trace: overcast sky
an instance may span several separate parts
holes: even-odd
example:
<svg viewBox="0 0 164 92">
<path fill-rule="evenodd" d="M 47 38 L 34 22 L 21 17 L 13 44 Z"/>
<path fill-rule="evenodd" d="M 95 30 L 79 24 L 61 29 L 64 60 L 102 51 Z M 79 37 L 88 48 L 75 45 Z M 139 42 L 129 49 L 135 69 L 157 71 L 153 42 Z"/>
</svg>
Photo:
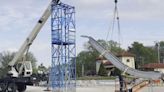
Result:
<svg viewBox="0 0 164 92">
<path fill-rule="evenodd" d="M 141 42 L 145 45 L 153 45 L 155 41 L 159 41 L 164 40 L 164 0 L 118 0 L 119 2 L 118 6 L 119 10 L 120 23 L 121 27 L 121 46 L 126 49 L 132 42 L 137 41 Z M 0 0 L 0 40 L 1 44 L 0 45 L 0 52 L 8 50 L 11 51 L 17 51 L 25 39 L 31 31 L 36 23 L 50 2 L 50 0 Z M 111 24 L 113 15 L 114 5 L 114 0 L 60 0 L 63 2 L 71 5 L 76 7 L 76 14 L 77 46 L 77 52 L 83 51 L 83 45 L 88 39 L 81 38 L 80 35 L 88 35 L 93 37 L 96 39 L 105 39 L 108 31 L 110 31 Z M 38 64 L 42 63 L 47 66 L 51 64 L 51 42 L 51 38 L 50 31 L 51 33 L 50 18 L 41 31 L 31 47 L 30 51 L 32 51 L 37 58 Z M 117 35 L 117 30 L 112 34 L 116 38 L 112 38 L 117 41 L 118 36 Z M 111 40 L 110 38 L 107 40 Z"/>
</svg>

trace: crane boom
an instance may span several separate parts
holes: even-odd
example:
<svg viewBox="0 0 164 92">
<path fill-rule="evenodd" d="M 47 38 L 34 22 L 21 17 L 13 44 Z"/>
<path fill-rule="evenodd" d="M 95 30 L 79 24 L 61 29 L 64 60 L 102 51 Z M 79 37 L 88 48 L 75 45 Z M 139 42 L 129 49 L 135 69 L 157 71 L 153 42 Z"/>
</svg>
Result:
<svg viewBox="0 0 164 92">
<path fill-rule="evenodd" d="M 59 0 L 52 0 L 52 1 L 49 5 L 48 7 L 45 11 L 41 17 L 38 21 L 37 23 L 30 34 L 26 39 L 23 44 L 18 51 L 11 62 L 10 61 L 8 65 L 11 67 L 13 67 L 20 57 L 22 57 L 26 51 L 26 49 L 27 51 L 29 47 L 33 42 L 37 35 L 40 31 L 43 26 L 49 17 L 51 13 L 51 4 L 53 3 L 58 4 L 59 2 Z"/>
<path fill-rule="evenodd" d="M 47 20 L 51 14 L 51 4 L 56 5 L 60 4 L 59 1 L 61 0 L 52 0 L 48 7 L 43 14 L 35 26 L 32 31 L 26 39 L 14 57 L 12 61 L 10 61 L 8 65 L 10 68 L 6 77 L 0 78 L 0 92 L 10 92 L 8 91 L 17 92 L 15 91 L 21 92 L 25 92 L 26 88 L 26 85 L 33 85 L 34 82 L 36 78 L 37 77 L 31 76 L 32 74 L 32 67 L 31 62 L 27 61 L 26 62 L 24 58 L 23 61 L 24 62 L 17 62 L 19 58 L 24 57 L 25 53 L 29 51 L 30 46 L 33 42 L 37 36 L 41 29 L 44 25 Z"/>
</svg>

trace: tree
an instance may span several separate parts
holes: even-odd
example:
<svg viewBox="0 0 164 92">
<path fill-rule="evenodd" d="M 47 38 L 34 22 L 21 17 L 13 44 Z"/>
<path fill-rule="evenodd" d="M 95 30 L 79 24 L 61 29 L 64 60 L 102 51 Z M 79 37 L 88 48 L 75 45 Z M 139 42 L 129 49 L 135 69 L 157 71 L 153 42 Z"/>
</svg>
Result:
<svg viewBox="0 0 164 92">
<path fill-rule="evenodd" d="M 124 51 L 124 48 L 123 50 L 120 46 L 119 48 L 119 43 L 116 42 L 112 40 L 109 41 L 101 40 L 102 39 L 96 41 L 101 45 L 107 50 L 109 50 L 114 53 L 118 53 Z M 89 43 L 85 43 L 85 45 L 84 45 L 87 50 L 91 51 L 95 50 Z"/>
<path fill-rule="evenodd" d="M 96 74 L 96 62 L 95 62 L 97 57 L 99 57 L 100 53 L 97 52 L 89 43 L 89 42 L 85 43 L 84 46 L 85 50 L 80 52 L 77 57 L 76 67 L 77 75 L 77 76 L 81 76 L 82 74 L 82 65 L 84 65 L 85 74 L 92 72 L 95 72 Z M 116 53 L 124 50 L 119 47 L 117 42 L 112 41 L 98 40 L 98 41 L 102 46 L 108 50 L 111 49 L 112 52 Z"/>
<path fill-rule="evenodd" d="M 157 60 L 157 53 L 154 49 L 149 47 L 145 47 L 142 43 L 136 42 L 134 42 L 131 47 L 128 48 L 128 51 L 134 54 L 135 54 L 136 68 L 138 68 L 143 65 L 146 64 L 151 63 L 155 63 Z"/>
<path fill-rule="evenodd" d="M 109 46 L 107 47 L 111 47 L 108 49 L 112 51 L 110 52 L 116 53 L 120 53 L 118 52 L 126 51 L 119 46 L 119 45 L 120 44 L 112 40 L 111 40 L 109 41 L 108 42 Z"/>
<path fill-rule="evenodd" d="M 100 68 L 98 74 L 98 75 L 103 76 L 107 76 L 107 72 L 103 64 L 101 62 Z"/>
<path fill-rule="evenodd" d="M 115 70 L 111 72 L 112 77 L 113 76 L 117 76 L 121 74 L 122 72 L 122 71 L 115 67 L 114 69 Z"/>
<path fill-rule="evenodd" d="M 94 51 L 93 52 L 91 51 L 83 51 L 79 53 L 77 57 L 77 63 L 76 64 L 77 68 L 76 66 L 77 71 L 77 75 L 80 76 L 82 75 L 82 65 L 83 63 L 84 67 L 85 73 L 84 71 L 85 74 L 93 71 L 95 72 L 96 66 L 95 62 L 96 58 L 97 56 L 98 58 L 98 53 Z"/>
<path fill-rule="evenodd" d="M 4 52 L 1 52 L 0 55 L 0 77 L 1 77 L 7 73 L 9 69 L 8 64 L 11 60 L 12 62 L 13 57 L 14 59 L 15 52 L 12 52 L 12 53 L 8 51 Z M 36 63 L 37 61 L 33 54 L 30 52 L 27 54 L 26 60 L 29 61 L 33 62 L 32 63 L 33 71 L 37 70 L 36 69 Z M 18 61 L 18 62 L 22 61 L 21 57 Z"/>
<path fill-rule="evenodd" d="M 8 69 L 8 64 L 13 58 L 15 53 L 5 52 L 1 53 L 0 54 L 0 77 L 1 77 L 8 72 L 9 68 Z"/>
</svg>

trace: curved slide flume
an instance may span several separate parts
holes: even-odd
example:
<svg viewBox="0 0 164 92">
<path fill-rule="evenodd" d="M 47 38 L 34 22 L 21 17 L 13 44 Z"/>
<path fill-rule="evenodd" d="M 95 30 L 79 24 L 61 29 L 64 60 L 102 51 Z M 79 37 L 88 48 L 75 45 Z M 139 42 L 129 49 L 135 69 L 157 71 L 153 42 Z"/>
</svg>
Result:
<svg viewBox="0 0 164 92">
<path fill-rule="evenodd" d="M 163 73 L 153 72 L 154 71 L 150 72 L 142 71 L 131 68 L 124 64 L 114 55 L 110 52 L 108 51 L 102 46 L 94 39 L 92 37 L 86 36 L 81 36 L 89 39 L 89 42 L 94 49 L 95 49 L 102 55 L 107 59 L 110 61 L 111 61 L 112 64 L 119 69 L 119 70 L 124 71 L 129 74 L 134 76 L 135 77 L 150 79 L 164 79 L 164 75 Z"/>
</svg>

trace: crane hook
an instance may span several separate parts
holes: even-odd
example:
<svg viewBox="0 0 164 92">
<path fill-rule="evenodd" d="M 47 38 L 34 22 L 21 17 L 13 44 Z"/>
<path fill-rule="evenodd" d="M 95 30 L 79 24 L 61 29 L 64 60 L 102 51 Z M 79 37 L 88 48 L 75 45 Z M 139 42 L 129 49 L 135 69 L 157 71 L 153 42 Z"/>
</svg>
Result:
<svg viewBox="0 0 164 92">
<path fill-rule="evenodd" d="M 51 0 L 57 4 L 59 4 L 60 0 Z"/>
<path fill-rule="evenodd" d="M 115 0 L 115 3 L 119 2 L 117 1 L 119 0 Z"/>
</svg>

